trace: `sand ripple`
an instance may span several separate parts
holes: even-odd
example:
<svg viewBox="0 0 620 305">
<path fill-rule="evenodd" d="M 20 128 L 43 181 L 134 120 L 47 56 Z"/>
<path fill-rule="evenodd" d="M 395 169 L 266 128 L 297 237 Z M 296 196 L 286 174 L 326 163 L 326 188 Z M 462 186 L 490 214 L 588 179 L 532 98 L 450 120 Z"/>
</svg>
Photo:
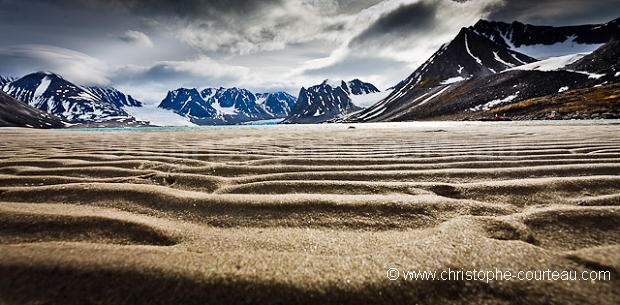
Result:
<svg viewBox="0 0 620 305">
<path fill-rule="evenodd" d="M 549 125 L 505 124 L 390 125 L 386 124 L 315 126 L 219 128 L 178 131 L 40 131 L 16 129 L 1 129 L 0 157 L 0 303 L 335 303 L 579 303 L 618 304 L 620 295 L 620 124 L 562 124 Z M 386 276 L 387 269 L 416 270 L 546 270 L 605 271 L 613 277 L 608 281 L 389 281 Z"/>
</svg>

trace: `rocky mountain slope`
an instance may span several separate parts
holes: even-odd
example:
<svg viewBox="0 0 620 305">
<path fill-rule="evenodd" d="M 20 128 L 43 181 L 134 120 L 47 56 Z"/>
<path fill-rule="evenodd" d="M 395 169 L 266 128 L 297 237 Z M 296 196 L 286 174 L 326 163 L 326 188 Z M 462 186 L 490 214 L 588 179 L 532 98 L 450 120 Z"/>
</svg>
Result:
<svg viewBox="0 0 620 305">
<path fill-rule="evenodd" d="M 620 67 L 620 30 L 615 33 L 609 42 L 590 54 L 567 66 L 565 69 L 577 71 L 585 71 L 602 75 L 601 78 L 606 81 L 614 82 L 618 82 Z"/>
<path fill-rule="evenodd" d="M 541 26 L 526 24 L 516 21 L 510 23 L 481 20 L 471 28 L 477 33 L 500 45 L 510 49 L 525 53 L 538 58 L 543 59 L 547 57 L 593 50 L 599 46 L 606 43 L 617 31 L 620 24 L 620 18 L 604 24 L 599 24 L 555 27 L 549 26 Z"/>
<path fill-rule="evenodd" d="M 169 92 L 164 100 L 160 103 L 159 108 L 171 110 L 180 115 L 188 118 L 194 123 L 200 125 L 230 125 L 254 121 L 278 119 L 287 117 L 295 102 L 295 97 L 283 92 L 255 94 L 246 89 L 234 88 L 207 88 L 199 92 L 197 89 L 180 88 Z"/>
<path fill-rule="evenodd" d="M 617 40 L 613 40 L 597 51 L 566 67 L 550 71 L 526 70 L 512 70 L 497 74 L 483 76 L 442 88 L 441 93 L 434 96 L 431 102 L 424 105 L 416 104 L 412 107 L 405 109 L 390 119 L 395 120 L 444 119 L 477 119 L 497 114 L 509 116 L 515 119 L 573 119 L 620 118 L 620 87 L 616 84 L 620 83 L 620 70 Z"/>
<path fill-rule="evenodd" d="M 561 64 L 559 71 L 540 71 L 537 59 L 511 49 L 517 44 L 523 46 L 529 43 L 535 44 L 539 54 L 545 47 L 557 50 L 558 45 L 553 43 L 568 38 L 589 44 L 583 44 L 592 48 L 600 46 L 598 42 L 606 36 L 608 41 L 612 35 L 610 30 L 619 28 L 616 20 L 604 25 L 560 28 L 524 26 L 514 23 L 508 27 L 501 23 L 479 22 L 473 27 L 463 29 L 455 39 L 441 48 L 424 64 L 411 75 L 397 86 L 393 93 L 378 103 L 354 116 L 354 120 L 360 122 L 416 120 L 439 118 L 453 118 L 460 113 L 462 118 L 475 118 L 497 107 L 534 98 L 556 94 L 575 89 L 586 88 L 613 82 L 618 79 L 613 61 L 617 61 L 618 56 L 613 45 L 608 44 L 589 56 L 584 57 L 571 68 Z M 590 40 L 585 39 L 587 33 L 594 33 Z M 536 36 L 549 34 L 553 39 Z M 524 35 L 528 38 L 519 38 Z"/>
<path fill-rule="evenodd" d="M 6 83 L 2 86 L 3 91 L 16 99 L 48 113 L 73 123 L 84 124 L 119 125 L 126 125 L 133 126 L 146 124 L 137 120 L 123 110 L 123 106 L 140 106 L 141 103 L 113 88 L 85 87 L 77 85 L 56 74 L 47 72 L 37 72 Z"/>
<path fill-rule="evenodd" d="M 24 103 L 13 98 L 0 90 L 0 127 L 18 127 L 41 128 L 61 128 L 66 126 L 67 124 L 59 118 Z"/>
<path fill-rule="evenodd" d="M 290 124 L 304 124 L 319 123 L 337 119 L 344 119 L 349 115 L 364 109 L 355 101 L 382 92 L 373 85 L 356 79 L 348 82 L 342 80 L 333 82 L 326 80 L 322 83 L 308 88 L 302 88 L 297 99 L 297 103 L 289 116 L 282 122 Z M 376 100 L 381 99 L 377 96 Z"/>
</svg>

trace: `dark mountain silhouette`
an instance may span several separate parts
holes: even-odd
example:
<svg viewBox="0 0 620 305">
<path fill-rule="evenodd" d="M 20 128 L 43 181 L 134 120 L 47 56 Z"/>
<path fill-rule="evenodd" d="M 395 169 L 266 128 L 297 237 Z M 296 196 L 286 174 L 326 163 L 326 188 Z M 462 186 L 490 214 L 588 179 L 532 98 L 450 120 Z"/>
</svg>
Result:
<svg viewBox="0 0 620 305">
<path fill-rule="evenodd" d="M 604 44 L 617 32 L 620 25 L 620 18 L 604 24 L 552 27 L 554 26 L 541 26 L 526 24 L 516 21 L 509 23 L 481 20 L 470 29 L 498 44 L 508 48 L 537 45 L 552 45 L 558 43 L 562 43 L 567 41 L 580 44 Z"/>
<path fill-rule="evenodd" d="M 351 114 L 363 109 L 353 102 L 352 97 L 381 92 L 373 85 L 356 79 L 348 82 L 342 81 L 338 81 L 331 84 L 326 79 L 323 83 L 307 88 L 302 88 L 297 99 L 297 102 L 291 113 L 282 123 L 302 124 L 319 123 L 346 117 Z"/>
<path fill-rule="evenodd" d="M 66 122 L 57 117 L 35 108 L 13 98 L 0 90 L 0 127 L 18 127 L 41 128 L 61 128 L 66 126 Z"/>
<path fill-rule="evenodd" d="M 566 91 L 592 87 L 618 81 L 618 39 L 610 39 L 618 30 L 618 19 L 603 25 L 592 25 L 568 27 L 538 27 L 515 22 L 511 24 L 496 22 L 480 21 L 474 27 L 463 28 L 454 40 L 444 46 L 410 76 L 396 86 L 394 92 L 376 104 L 355 115 L 352 120 L 360 122 L 417 120 L 454 117 L 465 118 L 478 116 L 477 113 L 485 113 L 507 105 L 535 98 L 560 94 Z M 597 46 L 604 37 L 609 42 L 594 52 L 560 71 L 512 71 L 514 67 L 537 61 L 533 58 L 510 49 L 516 45 L 534 44 L 539 48 L 559 42 L 563 42 L 570 38 L 579 43 L 592 43 Z"/>
</svg>

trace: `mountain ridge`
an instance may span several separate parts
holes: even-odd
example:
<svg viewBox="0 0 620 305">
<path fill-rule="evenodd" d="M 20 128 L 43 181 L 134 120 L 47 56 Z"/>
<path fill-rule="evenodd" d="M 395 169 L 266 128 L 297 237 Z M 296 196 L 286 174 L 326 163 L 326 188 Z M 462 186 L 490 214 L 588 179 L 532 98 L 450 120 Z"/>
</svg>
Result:
<svg viewBox="0 0 620 305">
<path fill-rule="evenodd" d="M 526 24 L 516 21 L 509 23 L 497 21 L 480 20 L 470 28 L 478 33 L 499 44 L 509 48 L 536 45 L 552 45 L 558 43 L 562 43 L 570 39 L 573 42 L 579 44 L 605 44 L 609 39 L 617 30 L 620 25 L 620 17 L 604 24 L 592 24 L 565 26 L 550 26 Z"/>
<path fill-rule="evenodd" d="M 141 106 L 141 103 L 113 88 L 109 87 L 102 88 L 98 87 L 86 87 L 75 84 L 55 73 L 39 71 L 5 83 L 2 90 L 14 98 L 39 109 L 73 123 L 84 124 L 90 124 L 94 123 L 118 125 L 142 125 L 146 124 L 137 120 L 123 110 L 123 106 Z"/>
<path fill-rule="evenodd" d="M 289 124 L 303 124 L 320 123 L 337 119 L 342 119 L 355 112 L 362 110 L 363 108 L 355 104 L 352 97 L 368 95 L 381 92 L 373 84 L 364 82 L 358 79 L 348 81 L 340 80 L 332 82 L 327 78 L 320 84 L 306 88 L 302 87 L 299 93 L 296 104 L 291 113 L 282 123 Z"/>
<path fill-rule="evenodd" d="M 505 23 L 480 21 L 475 26 L 463 28 L 451 42 L 444 45 L 422 65 L 407 78 L 399 83 L 389 96 L 352 117 L 352 121 L 367 122 L 413 120 L 444 116 L 448 113 L 473 109 L 481 105 L 499 105 L 551 94 L 563 90 L 580 88 L 601 84 L 605 81 L 615 81 L 618 76 L 606 74 L 604 79 L 598 79 L 594 73 L 580 73 L 576 71 L 550 72 L 546 73 L 530 71 L 522 72 L 510 71 L 529 62 L 538 62 L 535 58 L 511 49 L 511 45 L 503 40 L 498 33 L 492 34 L 488 30 L 484 36 L 479 29 L 487 25 L 509 25 Z M 617 33 L 620 23 L 617 19 L 602 25 L 594 25 L 567 27 L 561 27 L 557 32 L 567 37 L 579 37 L 578 33 L 571 34 L 568 30 L 589 31 L 601 29 L 602 35 L 615 28 Z M 525 33 L 546 33 L 556 31 L 551 27 L 536 27 L 523 25 L 530 30 Z M 508 55 L 522 62 L 507 62 Z M 530 42 L 541 42 L 535 37 L 529 37 Z M 604 48 L 596 44 L 599 40 L 591 40 L 593 46 Z M 617 59 L 617 55 L 607 54 L 608 58 Z M 556 36 L 551 42 L 563 41 Z M 553 77 L 565 78 L 563 82 Z M 512 26 L 522 24 L 513 21 Z M 458 61 L 467 61 L 468 66 Z M 562 84 L 557 89 L 554 84 Z M 476 37 L 476 41 L 472 41 L 471 37 Z M 550 84 L 546 89 L 544 83 Z M 545 46 L 538 44 L 541 49 Z M 469 87 L 472 83 L 477 85 Z"/>
<path fill-rule="evenodd" d="M 294 97 L 284 92 L 266 93 L 255 94 L 246 89 L 240 88 L 206 88 L 200 91 L 195 88 L 181 88 L 169 91 L 165 99 L 159 104 L 159 108 L 171 110 L 180 115 L 189 119 L 193 123 L 200 125 L 229 125 L 264 120 L 283 119 L 288 115 L 295 101 Z"/>
<path fill-rule="evenodd" d="M 17 127 L 40 128 L 46 129 L 51 128 L 60 128 L 68 126 L 69 124 L 61 119 L 15 99 L 9 95 L 2 91 L 0 91 L 0 127 Z"/>
</svg>

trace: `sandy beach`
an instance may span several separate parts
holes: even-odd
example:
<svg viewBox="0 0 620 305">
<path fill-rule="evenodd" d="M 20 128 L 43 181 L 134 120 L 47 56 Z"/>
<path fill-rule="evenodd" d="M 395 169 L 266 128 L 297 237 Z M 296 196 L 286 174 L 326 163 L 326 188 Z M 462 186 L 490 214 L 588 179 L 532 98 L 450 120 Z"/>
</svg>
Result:
<svg viewBox="0 0 620 305">
<path fill-rule="evenodd" d="M 294 303 L 323 304 L 343 303 L 450 304 L 620 304 L 620 122 L 602 122 L 517 122 L 495 123 L 465 122 L 290 126 L 265 126 L 124 130 L 39 130 L 0 128 L 0 304 L 168 304 Z M 413 272 L 432 274 L 435 278 L 412 278 Z"/>
</svg>

